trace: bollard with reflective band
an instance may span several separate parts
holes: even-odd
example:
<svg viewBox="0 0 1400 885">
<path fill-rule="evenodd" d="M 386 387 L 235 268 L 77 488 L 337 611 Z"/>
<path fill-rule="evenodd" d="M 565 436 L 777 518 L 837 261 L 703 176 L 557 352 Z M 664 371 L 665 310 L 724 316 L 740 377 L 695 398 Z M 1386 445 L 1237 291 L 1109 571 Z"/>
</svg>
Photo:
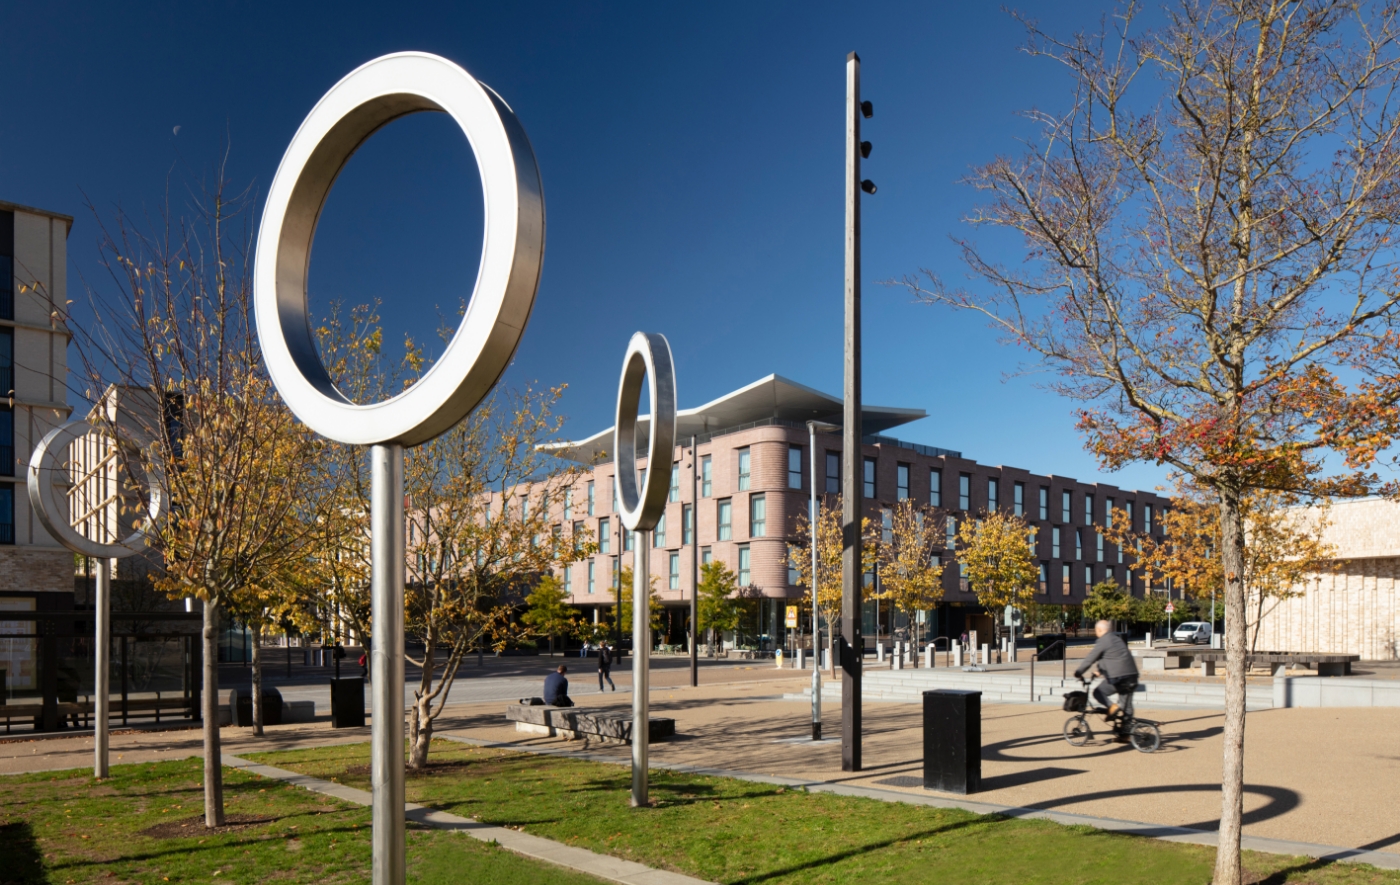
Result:
<svg viewBox="0 0 1400 885">
<path fill-rule="evenodd" d="M 346 444 L 372 446 L 371 591 L 375 632 L 372 638 L 373 885 L 404 885 L 403 634 L 404 536 L 403 447 L 426 443 L 459 423 L 486 397 L 514 355 L 533 307 L 543 259 L 545 220 L 542 187 L 534 154 L 521 124 L 503 98 L 451 61 L 425 52 L 403 52 L 377 58 L 351 72 L 322 97 L 302 123 L 284 155 L 268 193 L 258 239 L 254 275 L 254 301 L 260 345 L 274 385 L 297 418 L 324 437 Z M 338 174 L 353 153 L 378 129 L 401 116 L 424 111 L 444 112 L 453 118 L 471 145 L 481 178 L 485 213 L 482 252 L 475 288 L 460 325 L 437 362 L 406 391 L 376 404 L 354 404 L 336 388 L 316 346 L 306 293 L 312 243 L 321 209 Z"/>
</svg>

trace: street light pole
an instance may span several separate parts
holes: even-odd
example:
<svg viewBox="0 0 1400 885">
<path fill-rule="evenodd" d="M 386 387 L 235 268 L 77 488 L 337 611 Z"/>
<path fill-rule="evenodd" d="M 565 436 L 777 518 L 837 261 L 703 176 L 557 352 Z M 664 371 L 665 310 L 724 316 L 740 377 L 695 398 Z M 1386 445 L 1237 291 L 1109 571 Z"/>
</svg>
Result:
<svg viewBox="0 0 1400 885">
<path fill-rule="evenodd" d="M 698 472 L 699 466 L 698 437 L 693 434 L 691 447 L 692 465 L 691 547 L 692 592 L 690 602 L 690 628 L 689 632 L 690 652 L 690 678 L 692 687 L 698 687 L 698 633 L 697 629 L 698 611 L 698 565 L 699 561 L 698 544 L 698 491 L 699 487 Z"/>
<path fill-rule="evenodd" d="M 874 194 L 874 183 L 860 179 L 860 159 L 869 153 L 869 145 L 860 141 L 860 118 L 874 113 L 870 103 L 860 100 L 860 59 L 854 51 L 847 58 L 846 155 L 845 324 L 844 341 L 843 512 L 842 516 L 843 576 L 841 662 L 842 672 L 842 771 L 861 771 L 861 691 L 863 655 L 861 628 L 863 478 L 861 378 L 861 271 L 860 226 L 861 190 Z"/>
</svg>

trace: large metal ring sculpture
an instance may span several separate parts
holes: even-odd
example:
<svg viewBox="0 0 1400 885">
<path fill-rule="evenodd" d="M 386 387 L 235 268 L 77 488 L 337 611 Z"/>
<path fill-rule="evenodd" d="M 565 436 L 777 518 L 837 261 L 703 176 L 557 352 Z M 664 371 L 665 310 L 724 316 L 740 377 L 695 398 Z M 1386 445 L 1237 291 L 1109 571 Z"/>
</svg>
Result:
<svg viewBox="0 0 1400 885">
<path fill-rule="evenodd" d="M 422 444 L 454 426 L 484 398 L 512 358 L 532 310 L 542 264 L 544 240 L 544 203 L 538 166 L 524 130 L 506 102 L 455 63 L 431 54 L 407 51 L 376 58 L 345 76 L 319 101 L 297 131 L 282 160 L 269 191 L 258 239 L 255 269 L 255 304 L 259 337 L 273 383 L 293 412 L 321 436 L 347 444 Z M 445 111 L 458 123 L 475 152 L 483 186 L 485 225 L 479 277 L 465 316 L 442 356 L 424 376 L 403 393 L 376 404 L 354 404 L 337 389 L 320 359 L 309 316 L 306 288 L 312 245 L 319 214 L 335 179 L 354 151 L 375 131 L 395 119 L 419 111 Z"/>
<path fill-rule="evenodd" d="M 149 498 L 146 510 L 147 523 L 126 538 L 115 542 L 107 542 L 85 537 L 72 524 L 67 502 L 61 500 L 67 490 L 68 466 L 59 459 L 66 459 L 69 446 L 84 436 L 94 433 L 109 435 L 106 429 L 83 420 L 73 420 L 54 429 L 44 436 L 34 451 L 28 468 L 27 487 L 30 503 L 40 522 L 53 537 L 73 552 L 99 559 L 123 558 L 139 552 L 147 545 L 150 530 L 163 515 L 165 509 L 164 476 L 157 466 L 146 463 L 144 469 Z"/>
<path fill-rule="evenodd" d="M 655 527 L 664 512 L 670 484 L 670 458 L 674 450 L 677 396 L 674 366 L 668 341 L 662 334 L 638 332 L 632 336 L 624 359 L 618 394 L 614 444 L 621 521 L 630 531 L 649 531 Z M 647 454 L 648 469 L 645 483 L 639 483 L 636 465 L 636 432 L 643 376 L 648 382 L 650 414 Z"/>
</svg>

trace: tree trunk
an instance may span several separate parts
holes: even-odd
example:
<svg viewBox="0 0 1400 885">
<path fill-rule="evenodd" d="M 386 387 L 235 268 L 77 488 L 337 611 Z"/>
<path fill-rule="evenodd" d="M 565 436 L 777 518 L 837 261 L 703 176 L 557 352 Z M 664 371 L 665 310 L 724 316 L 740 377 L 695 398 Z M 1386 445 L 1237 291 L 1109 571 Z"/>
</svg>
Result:
<svg viewBox="0 0 1400 885">
<path fill-rule="evenodd" d="M 416 692 L 414 702 L 410 709 L 409 724 L 409 750 L 408 769 L 413 770 L 421 770 L 427 766 L 432 733 L 431 706 L 431 698 L 430 693 L 435 663 L 434 653 L 437 635 L 430 629 L 426 638 L 420 686 Z"/>
<path fill-rule="evenodd" d="M 1222 802 L 1214 885 L 1240 885 L 1242 878 L 1240 851 L 1242 823 L 1246 687 L 1246 638 L 1245 595 L 1243 582 L 1245 547 L 1239 492 L 1221 491 L 1221 518 L 1222 562 L 1225 575 L 1225 604 L 1227 614 L 1225 716 L 1223 738 Z"/>
<path fill-rule="evenodd" d="M 264 735 L 264 717 L 262 691 L 262 671 L 261 648 L 262 630 L 260 626 L 254 626 L 253 631 L 252 654 L 252 700 L 253 734 L 260 737 Z"/>
<path fill-rule="evenodd" d="M 219 726 L 219 716 L 217 640 L 218 604 L 206 602 L 204 606 L 203 631 L 203 699 L 202 703 L 204 762 L 205 819 L 207 828 L 221 826 L 225 824 L 222 790 L 221 744 Z"/>
</svg>

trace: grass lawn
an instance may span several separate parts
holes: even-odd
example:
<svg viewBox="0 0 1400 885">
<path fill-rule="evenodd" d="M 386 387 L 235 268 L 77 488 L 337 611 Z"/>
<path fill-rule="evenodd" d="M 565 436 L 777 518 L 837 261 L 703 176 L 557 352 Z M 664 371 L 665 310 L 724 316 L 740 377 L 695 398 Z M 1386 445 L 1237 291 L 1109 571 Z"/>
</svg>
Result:
<svg viewBox="0 0 1400 885">
<path fill-rule="evenodd" d="M 1092 829 L 795 790 L 731 779 L 652 771 L 653 809 L 629 809 L 630 772 L 622 766 L 480 748 L 437 740 L 430 771 L 407 777 L 408 800 L 604 853 L 722 883 L 762 885 L 866 882 L 870 881 L 1000 883 L 1023 885 L 1074 883 L 1166 885 L 1209 883 L 1215 849 L 1107 833 Z M 1255 883 L 1400 884 L 1400 873 L 1349 864 L 1325 864 L 1306 859 L 1248 852 L 1244 861 Z M 262 754 L 250 758 L 368 790 L 368 744 Z"/>
<path fill-rule="evenodd" d="M 370 882 L 370 810 L 232 769 L 225 769 L 226 807 L 231 820 L 245 823 L 211 835 L 202 829 L 201 759 L 154 764 L 112 766 L 112 777 L 100 782 L 80 771 L 0 777 L 0 885 L 103 883 L 314 883 L 329 885 Z M 408 826 L 408 881 L 420 885 L 458 885 L 465 881 L 495 885 L 599 885 L 599 880 L 521 857 L 463 835 Z"/>
</svg>

